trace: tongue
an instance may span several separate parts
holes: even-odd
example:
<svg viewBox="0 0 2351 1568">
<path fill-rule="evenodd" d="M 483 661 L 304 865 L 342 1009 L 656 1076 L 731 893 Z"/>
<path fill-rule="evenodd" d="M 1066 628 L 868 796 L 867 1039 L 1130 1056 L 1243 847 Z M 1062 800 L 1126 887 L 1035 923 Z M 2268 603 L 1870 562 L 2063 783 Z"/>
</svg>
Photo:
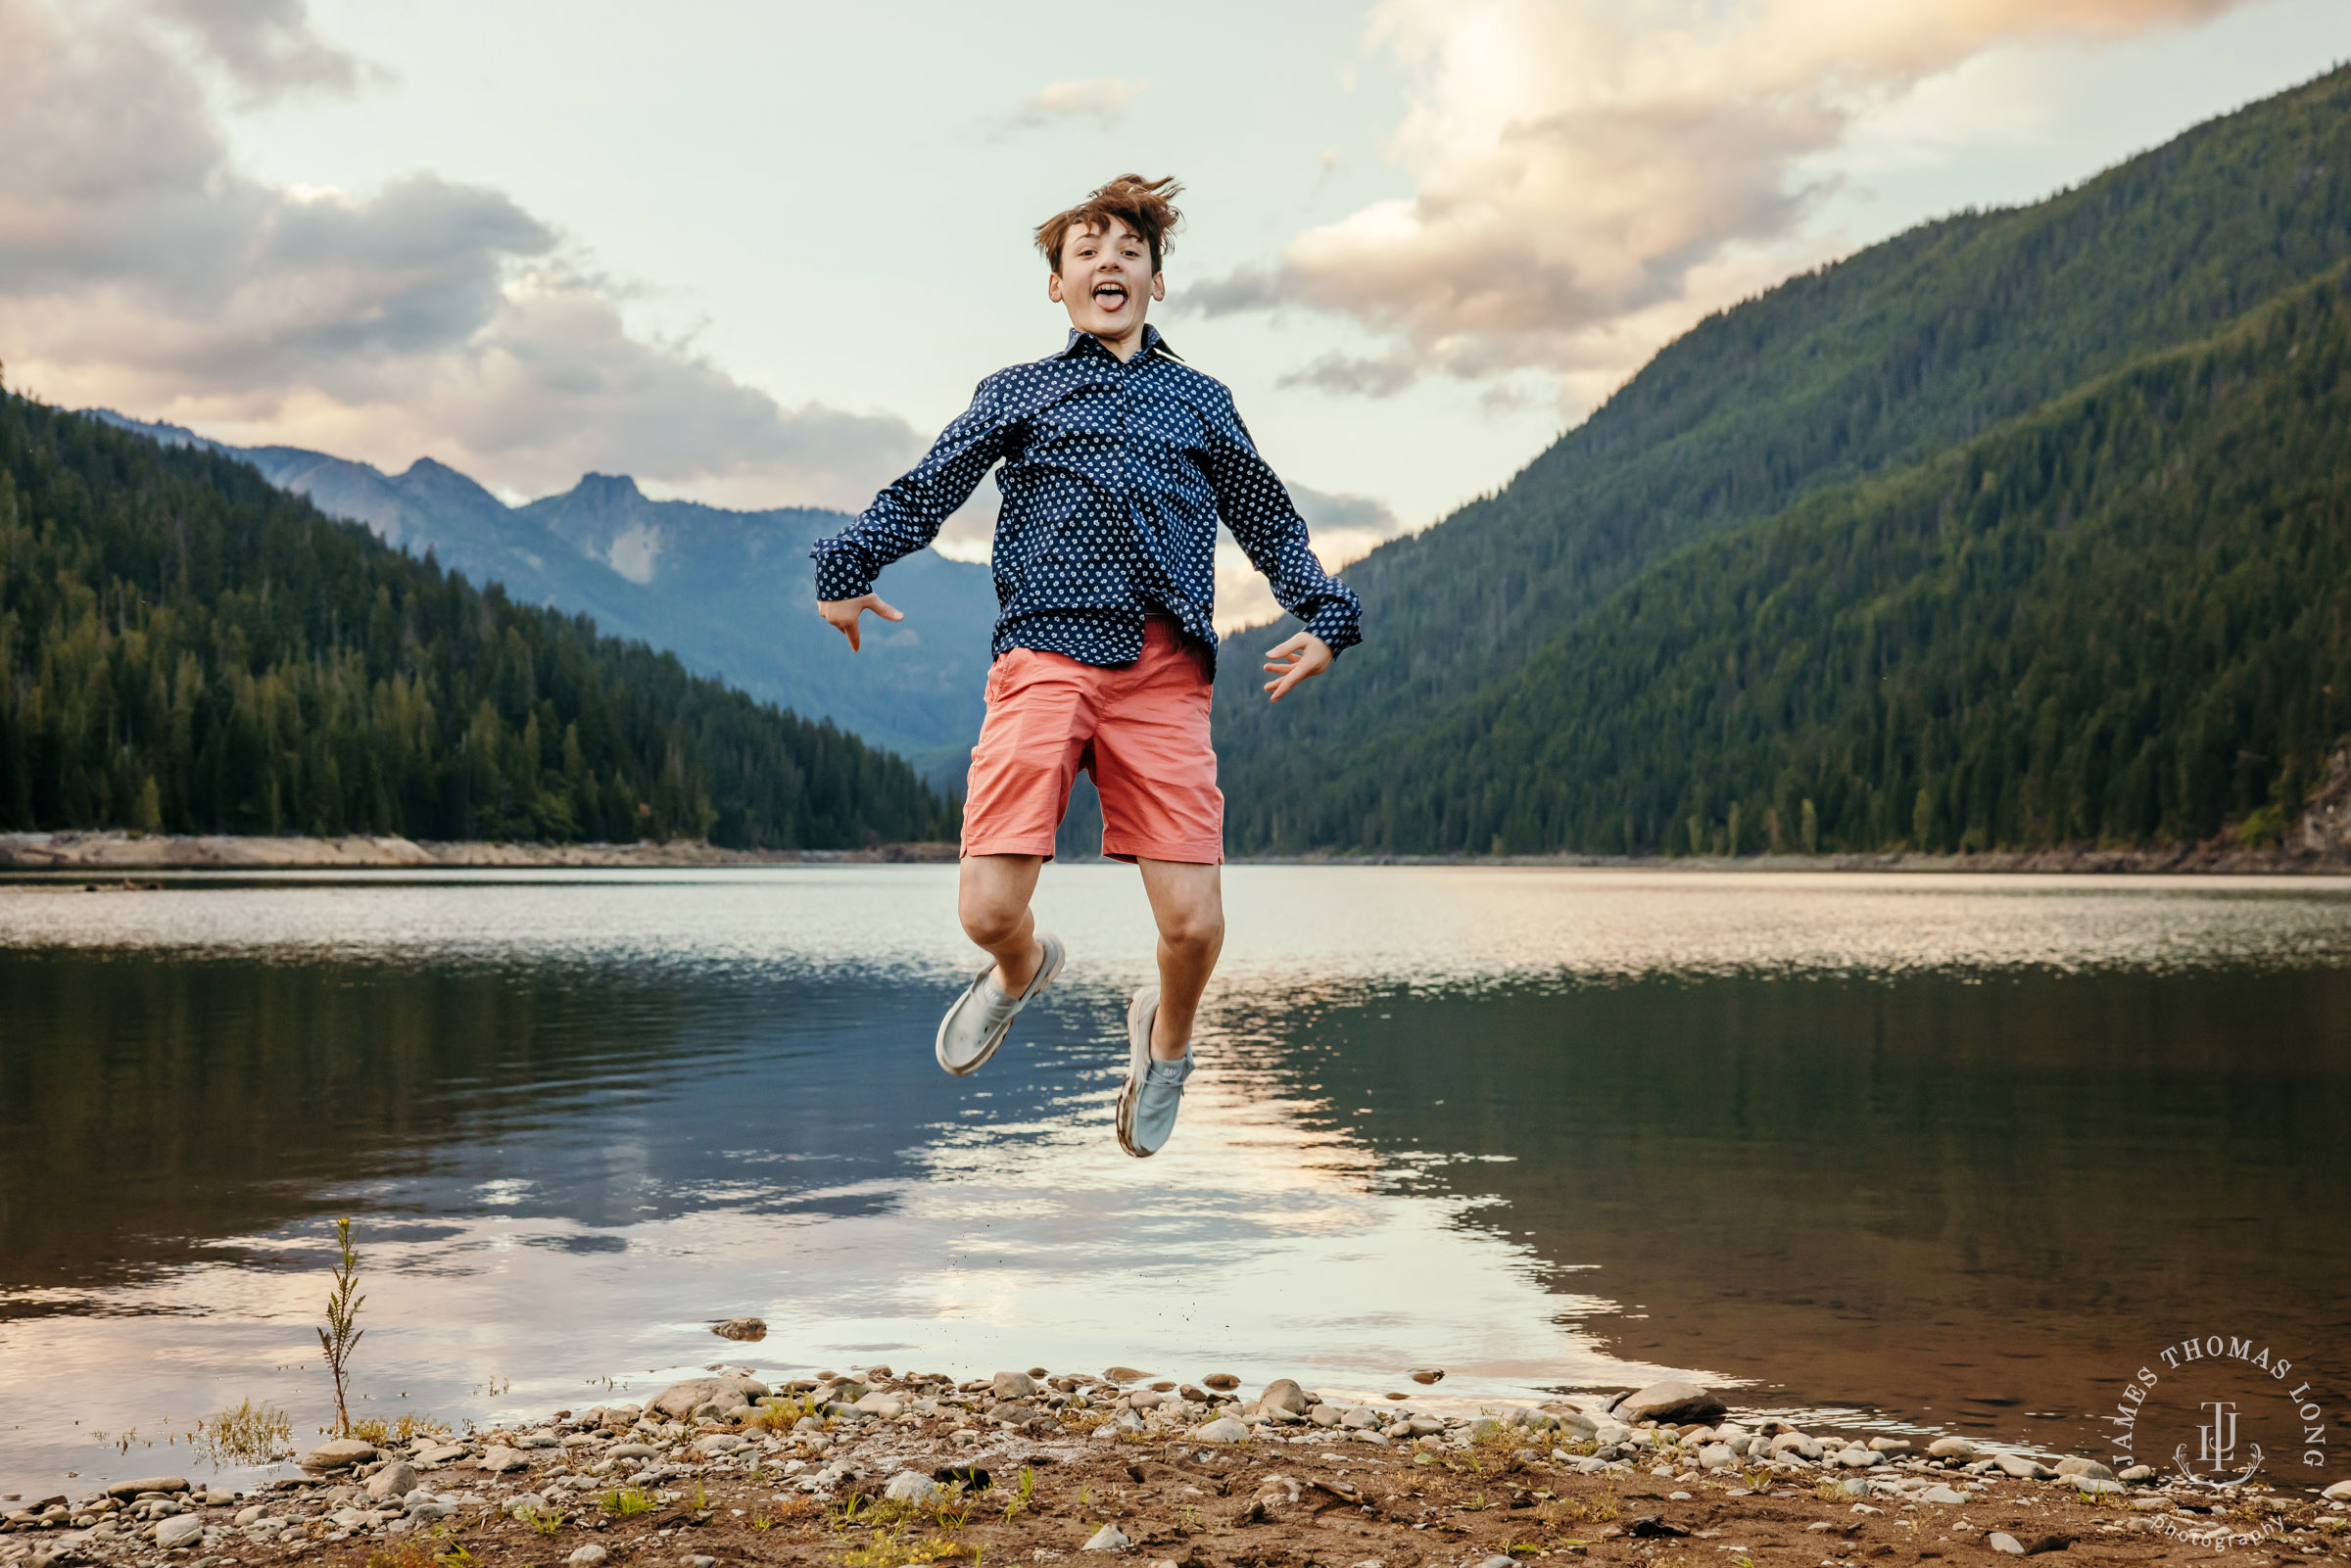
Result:
<svg viewBox="0 0 2351 1568">
<path fill-rule="evenodd" d="M 1100 291 L 1094 296 L 1098 305 L 1106 310 L 1115 310 L 1123 308 L 1127 301 L 1127 295 L 1122 291 Z"/>
</svg>

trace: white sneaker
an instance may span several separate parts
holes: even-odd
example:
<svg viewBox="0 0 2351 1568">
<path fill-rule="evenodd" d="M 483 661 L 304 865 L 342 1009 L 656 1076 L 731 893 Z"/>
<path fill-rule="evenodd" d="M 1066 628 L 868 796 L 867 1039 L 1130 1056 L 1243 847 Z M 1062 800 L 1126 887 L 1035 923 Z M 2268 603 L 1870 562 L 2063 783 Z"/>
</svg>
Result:
<svg viewBox="0 0 2351 1568">
<path fill-rule="evenodd" d="M 1025 1006 L 1047 988 L 1063 964 L 1066 952 L 1057 937 L 1041 930 L 1036 935 L 1043 953 L 1033 978 L 1019 997 L 1008 996 L 994 978 L 995 964 L 984 967 L 947 1011 L 938 1028 L 935 1051 L 940 1067 L 953 1075 L 969 1075 L 986 1063 L 1007 1038 L 1012 1022 Z"/>
<path fill-rule="evenodd" d="M 1128 1015 L 1131 1067 L 1116 1103 L 1116 1130 L 1121 1147 L 1131 1156 L 1146 1159 L 1165 1146 L 1175 1129 L 1185 1083 L 1192 1071 L 1194 1059 L 1188 1048 L 1185 1056 L 1173 1062 L 1153 1059 L 1149 1044 L 1160 1001 L 1160 986 L 1147 984 L 1133 992 Z"/>
</svg>

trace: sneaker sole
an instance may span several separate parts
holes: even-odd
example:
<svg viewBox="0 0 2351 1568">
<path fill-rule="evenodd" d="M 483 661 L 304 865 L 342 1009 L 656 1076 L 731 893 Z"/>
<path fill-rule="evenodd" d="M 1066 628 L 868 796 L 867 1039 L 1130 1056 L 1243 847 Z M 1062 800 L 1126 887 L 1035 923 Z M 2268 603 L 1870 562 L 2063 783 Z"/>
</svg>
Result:
<svg viewBox="0 0 2351 1568">
<path fill-rule="evenodd" d="M 1125 1152 L 1135 1158 L 1150 1158 L 1155 1151 L 1139 1148 L 1133 1140 L 1134 1116 L 1149 1059 L 1149 1037 L 1160 998 L 1159 986 L 1140 987 L 1130 999 L 1128 1020 L 1130 1053 L 1129 1071 L 1117 1100 L 1116 1126 L 1118 1141 Z"/>
<path fill-rule="evenodd" d="M 1004 1024 L 969 1063 L 959 1067 L 949 1063 L 945 1053 L 944 1041 L 949 1023 L 993 969 L 992 965 L 982 970 L 944 1016 L 935 1037 L 935 1057 L 941 1069 L 952 1075 L 965 1076 L 977 1071 L 987 1063 L 1007 1039 L 1020 1012 L 1045 990 L 1057 975 L 1066 958 L 1066 951 L 1057 938 L 1046 932 L 1040 937 L 1044 950 L 1044 959 L 1036 975 Z"/>
</svg>

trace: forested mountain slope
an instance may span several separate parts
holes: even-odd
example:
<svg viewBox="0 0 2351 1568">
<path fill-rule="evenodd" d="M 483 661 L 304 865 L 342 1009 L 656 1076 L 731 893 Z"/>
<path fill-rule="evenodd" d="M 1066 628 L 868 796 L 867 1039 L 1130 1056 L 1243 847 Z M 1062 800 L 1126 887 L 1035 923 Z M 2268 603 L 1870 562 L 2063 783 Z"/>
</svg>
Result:
<svg viewBox="0 0 2351 1568">
<path fill-rule="evenodd" d="M 1767 524 L 1686 549 L 1622 590 L 1503 686 L 1350 767 L 1308 819 L 1261 811 L 1255 829 L 1280 844 L 1338 843 L 1401 851 L 1574 849 L 1646 853 L 1909 847 L 1934 852 L 2034 844 L 2176 842 L 2207 838 L 2229 825 L 2252 842 L 2273 840 L 2351 723 L 2351 266 L 2293 292 L 2206 343 L 2150 356 L 1915 467 L 1819 493 Z"/>
<path fill-rule="evenodd" d="M 921 550 L 892 567 L 888 592 L 907 621 L 880 624 L 856 657 L 813 610 L 811 545 L 849 523 L 845 513 L 793 506 L 744 512 L 645 496 L 628 475 L 589 474 L 570 491 L 511 507 L 467 475 L 427 458 L 390 475 L 368 464 L 294 447 L 223 447 L 177 426 L 135 421 L 106 409 L 91 415 L 171 445 L 197 446 L 251 462 L 277 487 L 310 498 L 325 515 L 365 523 L 382 539 L 482 583 L 499 582 L 512 600 L 591 616 L 602 632 L 675 652 L 688 668 L 812 718 L 830 718 L 881 746 L 952 766 L 960 785 L 960 760 L 978 730 L 995 601 L 988 568 Z"/>
<path fill-rule="evenodd" d="M 1488 713 L 1519 696 L 1556 715 L 1531 668 L 1609 595 L 1680 548 L 1757 526 L 1816 493 L 1923 462 L 2146 355 L 2195 342 L 2351 256 L 2351 70 L 2337 72 L 2195 129 L 2071 191 L 2028 209 L 1962 215 L 1926 225 L 1700 323 L 1498 494 L 1418 536 L 1384 546 L 1346 573 L 1365 597 L 1367 641 L 1301 699 L 1271 709 L 1255 691 L 1254 660 L 1226 660 L 1217 712 L 1235 851 L 1387 844 L 1364 814 L 1363 781 L 1405 744 L 1471 704 Z M 1491 839 L 1445 831 L 1441 847 L 1485 850 Z"/>
<path fill-rule="evenodd" d="M 127 827 L 156 831 L 619 840 L 699 834 L 739 846 L 820 847 L 950 836 L 955 808 L 921 784 L 908 764 L 826 724 L 802 720 L 686 671 L 673 656 L 598 635 L 590 620 L 514 604 L 496 584 L 481 590 L 271 487 L 254 467 L 209 451 L 175 449 L 0 392 L 0 830 Z"/>
</svg>

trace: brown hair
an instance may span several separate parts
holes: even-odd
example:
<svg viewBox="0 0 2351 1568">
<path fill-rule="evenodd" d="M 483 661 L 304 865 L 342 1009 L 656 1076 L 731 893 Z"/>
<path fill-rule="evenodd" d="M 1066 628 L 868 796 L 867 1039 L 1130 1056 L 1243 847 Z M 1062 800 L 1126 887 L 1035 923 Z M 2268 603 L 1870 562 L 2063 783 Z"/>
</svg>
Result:
<svg viewBox="0 0 2351 1568">
<path fill-rule="evenodd" d="M 1119 176 L 1095 189 L 1082 202 L 1043 221 L 1034 231 L 1034 241 L 1057 276 L 1065 237 L 1074 229 L 1108 228 L 1107 219 L 1116 218 L 1148 242 L 1154 274 L 1161 270 L 1161 257 L 1172 248 L 1172 235 L 1182 219 L 1173 200 L 1183 188 L 1173 176 L 1148 181 L 1138 174 L 1130 173 Z"/>
</svg>

